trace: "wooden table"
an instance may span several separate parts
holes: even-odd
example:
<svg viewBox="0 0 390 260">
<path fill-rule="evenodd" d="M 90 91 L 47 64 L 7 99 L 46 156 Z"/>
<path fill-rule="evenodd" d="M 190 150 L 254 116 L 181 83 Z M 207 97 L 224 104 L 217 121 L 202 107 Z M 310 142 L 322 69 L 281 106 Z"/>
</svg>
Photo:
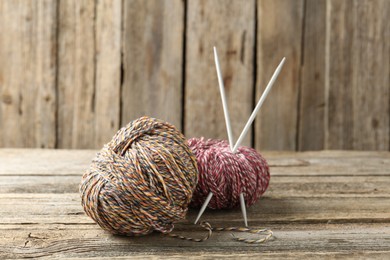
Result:
<svg viewBox="0 0 390 260">
<path fill-rule="evenodd" d="M 274 231 L 275 239 L 260 245 L 245 244 L 232 240 L 231 232 L 215 232 L 207 242 L 199 243 L 179 240 L 156 233 L 142 237 L 123 237 L 110 235 L 102 230 L 83 213 L 78 192 L 78 186 L 81 176 L 96 152 L 92 150 L 52 150 L 0 149 L 0 258 L 46 257 L 87 258 L 94 257 L 111 259 L 131 257 L 140 259 L 165 257 L 212 258 L 262 257 L 309 258 L 321 256 L 390 258 L 390 152 L 362 152 L 330 151 L 297 153 L 289 152 L 268 152 L 264 153 L 271 167 L 271 181 L 269 189 L 256 205 L 248 209 L 249 222 L 251 226 L 269 227 Z M 212 226 L 243 226 L 240 209 L 220 211 L 206 210 L 203 219 L 209 221 Z M 202 237 L 205 233 L 202 229 L 192 224 L 198 210 L 191 210 L 186 221 L 176 224 L 176 232 L 187 236 Z M 244 237 L 257 237 L 249 234 L 238 233 Z"/>
</svg>

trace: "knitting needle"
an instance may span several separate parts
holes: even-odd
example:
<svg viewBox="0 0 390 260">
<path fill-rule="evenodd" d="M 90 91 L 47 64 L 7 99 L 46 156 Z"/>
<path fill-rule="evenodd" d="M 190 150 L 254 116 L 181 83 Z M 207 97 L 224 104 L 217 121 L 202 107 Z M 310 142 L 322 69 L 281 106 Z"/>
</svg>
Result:
<svg viewBox="0 0 390 260">
<path fill-rule="evenodd" d="M 231 151 L 233 148 L 233 139 L 230 120 L 227 103 L 226 101 L 226 97 L 224 89 L 224 85 L 219 61 L 216 47 L 214 45 L 214 56 L 217 74 L 220 92 L 222 101 L 226 125 L 229 141 Z M 242 193 L 240 194 L 240 198 L 241 210 L 243 215 L 245 226 L 248 226 L 247 221 L 247 216 L 246 212 L 245 201 Z M 210 192 L 201 209 L 199 213 L 195 222 L 195 224 L 196 224 L 205 210 L 207 206 L 213 195 L 213 194 L 214 193 Z"/>
<path fill-rule="evenodd" d="M 194 223 L 194 224 L 198 224 L 197 223 L 205 210 L 209 203 L 213 195 L 213 194 L 214 193 L 210 192 L 207 197 L 201 208 L 197 217 Z"/>
<path fill-rule="evenodd" d="M 238 139 L 233 149 L 233 153 L 235 153 L 238 148 L 245 137 L 251 126 L 258 112 L 267 96 L 278 76 L 282 68 L 285 61 L 285 57 L 284 57 L 276 69 L 268 84 L 261 97 L 251 115 L 247 122 Z"/>
<path fill-rule="evenodd" d="M 252 123 L 269 92 L 278 76 L 285 61 L 284 57 L 281 62 L 275 71 L 272 77 L 260 99 L 247 123 L 244 128 L 242 132 L 233 149 L 233 153 L 235 153 L 238 147 L 247 133 Z M 243 193 L 240 193 L 240 198 L 241 210 L 244 218 L 244 222 L 246 227 L 248 227 L 246 210 L 244 197 Z"/>
<path fill-rule="evenodd" d="M 228 109 L 224 87 L 224 85 L 221 71 L 218 56 L 216 47 L 214 46 L 213 51 L 214 49 L 214 55 L 215 63 L 217 74 L 219 86 L 220 93 L 222 101 L 223 108 L 225 120 L 227 131 L 230 147 L 231 150 L 233 150 L 233 138 L 232 131 Z"/>
<path fill-rule="evenodd" d="M 223 80 L 219 61 L 216 47 L 214 45 L 214 56 L 217 74 L 219 85 L 220 93 L 222 101 L 225 119 L 226 125 L 229 141 L 231 151 L 233 151 L 233 139 L 231 126 L 226 99 Z M 248 225 L 247 220 L 246 207 L 244 198 L 243 193 L 240 193 L 240 200 L 241 210 L 243 215 L 244 221 L 246 228 Z"/>
<path fill-rule="evenodd" d="M 214 53 L 214 57 L 217 75 L 220 93 L 222 102 L 225 120 L 226 127 L 229 141 L 231 151 L 233 148 L 233 138 L 230 120 L 226 98 L 221 70 L 216 47 L 214 45 L 213 49 Z M 202 215 L 209 203 L 214 193 L 210 192 L 207 197 L 201 208 L 195 221 L 195 225 L 196 224 Z"/>
<path fill-rule="evenodd" d="M 245 226 L 248 227 L 247 216 L 245 204 L 245 202 L 244 198 L 243 193 L 240 193 L 240 198 L 241 210 L 243 215 Z"/>
</svg>

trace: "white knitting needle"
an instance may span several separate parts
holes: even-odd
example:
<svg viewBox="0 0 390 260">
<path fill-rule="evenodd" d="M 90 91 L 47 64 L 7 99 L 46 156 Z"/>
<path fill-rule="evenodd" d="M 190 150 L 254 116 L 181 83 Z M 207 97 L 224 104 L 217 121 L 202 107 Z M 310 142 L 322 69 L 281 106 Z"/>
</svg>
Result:
<svg viewBox="0 0 390 260">
<path fill-rule="evenodd" d="M 229 112 L 228 114 L 228 109 L 224 87 L 224 85 L 219 61 L 216 47 L 214 45 L 214 56 L 217 74 L 218 78 L 220 93 L 222 101 L 225 119 L 226 125 L 229 141 L 231 151 L 233 151 L 233 139 L 231 126 Z M 242 193 L 240 193 L 240 200 L 241 210 L 243 215 L 245 226 L 248 226 L 247 220 L 246 207 L 244 197 Z M 211 192 L 209 195 L 212 194 Z"/>
<path fill-rule="evenodd" d="M 232 149 L 233 151 L 233 139 L 231 126 L 227 103 L 226 98 L 221 70 L 216 47 L 214 46 L 213 51 L 214 49 L 214 57 L 218 80 L 220 92 L 221 97 L 222 101 L 225 120 L 228 137 L 231 151 Z M 201 208 L 195 221 L 195 225 L 196 224 L 202 215 L 209 203 L 214 193 L 210 192 L 207 197 Z M 245 226 L 249 226 L 247 224 L 247 218 L 244 198 L 242 192 L 240 195 L 240 199 L 241 209 L 243 214 Z"/>
<path fill-rule="evenodd" d="M 252 123 L 264 101 L 273 85 L 281 70 L 285 61 L 284 57 L 282 60 L 275 71 L 268 84 L 260 99 L 250 117 L 242 132 L 233 149 L 233 153 L 237 152 L 236 151 L 243 139 L 246 135 Z M 244 197 L 243 193 L 240 193 L 240 201 L 242 213 L 244 218 L 244 222 L 246 227 L 248 227 L 246 210 Z"/>
<path fill-rule="evenodd" d="M 229 142 L 231 151 L 232 149 L 233 151 L 233 138 L 230 120 L 230 116 L 229 115 L 225 92 L 223 80 L 221 71 L 219 61 L 216 47 L 214 45 L 213 51 L 214 49 L 214 55 L 215 63 L 217 74 L 219 86 L 220 93 L 222 101 L 223 108 L 226 126 Z"/>
<path fill-rule="evenodd" d="M 241 209 L 244 219 L 245 226 L 248 227 L 247 216 L 246 209 L 245 200 L 243 194 L 244 193 L 240 193 L 240 201 Z"/>
<path fill-rule="evenodd" d="M 210 192 L 207 197 L 201 208 L 197 217 L 194 223 L 194 224 L 198 224 L 197 223 L 205 210 L 209 203 L 213 195 L 213 194 L 214 193 Z"/>
<path fill-rule="evenodd" d="M 284 57 L 276 69 L 268 84 L 261 97 L 251 115 L 247 122 L 238 139 L 233 149 L 233 153 L 235 153 L 238 148 L 245 137 L 251 126 L 258 112 L 267 96 L 278 76 L 282 68 L 285 61 L 285 57 Z"/>
<path fill-rule="evenodd" d="M 232 151 L 233 147 L 233 139 L 231 126 L 227 103 L 226 98 L 221 70 L 216 47 L 214 46 L 213 51 L 214 49 L 214 57 L 218 80 L 220 93 L 222 102 L 225 120 L 226 127 L 229 141 L 230 148 Z M 214 193 L 210 192 L 207 197 L 201 208 L 195 221 L 195 225 L 196 224 L 204 212 L 210 201 Z"/>
</svg>

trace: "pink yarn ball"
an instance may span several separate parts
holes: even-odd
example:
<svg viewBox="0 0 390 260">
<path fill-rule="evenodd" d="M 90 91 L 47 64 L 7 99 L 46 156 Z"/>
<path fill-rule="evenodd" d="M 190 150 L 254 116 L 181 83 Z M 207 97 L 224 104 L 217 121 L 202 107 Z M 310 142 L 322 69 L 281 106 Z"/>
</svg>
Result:
<svg viewBox="0 0 390 260">
<path fill-rule="evenodd" d="M 214 195 L 209 203 L 208 207 L 214 209 L 221 209 L 237 207 L 240 203 L 239 198 L 241 192 L 243 193 L 247 207 L 253 205 L 266 190 L 268 186 L 270 178 L 269 168 L 266 161 L 255 149 L 244 146 L 239 147 L 235 153 L 231 152 L 229 144 L 226 140 L 219 140 L 199 138 L 192 138 L 188 140 L 189 146 L 195 154 L 198 163 L 199 179 L 190 205 L 193 207 L 200 207 L 203 203 L 210 191 Z"/>
</svg>

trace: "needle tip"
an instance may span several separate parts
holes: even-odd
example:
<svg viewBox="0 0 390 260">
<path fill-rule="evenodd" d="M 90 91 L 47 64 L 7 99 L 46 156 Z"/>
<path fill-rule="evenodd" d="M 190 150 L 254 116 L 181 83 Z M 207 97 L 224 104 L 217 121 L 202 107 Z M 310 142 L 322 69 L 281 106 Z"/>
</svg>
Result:
<svg viewBox="0 0 390 260">
<path fill-rule="evenodd" d="M 214 193 L 210 192 L 207 197 L 200 210 L 196 219 L 194 223 L 196 224 L 199 220 L 209 203 L 213 195 L 213 194 Z"/>
<path fill-rule="evenodd" d="M 243 193 L 240 193 L 240 198 L 241 210 L 243 215 L 244 221 L 245 226 L 248 227 L 247 217 L 246 208 L 245 201 Z"/>
</svg>

